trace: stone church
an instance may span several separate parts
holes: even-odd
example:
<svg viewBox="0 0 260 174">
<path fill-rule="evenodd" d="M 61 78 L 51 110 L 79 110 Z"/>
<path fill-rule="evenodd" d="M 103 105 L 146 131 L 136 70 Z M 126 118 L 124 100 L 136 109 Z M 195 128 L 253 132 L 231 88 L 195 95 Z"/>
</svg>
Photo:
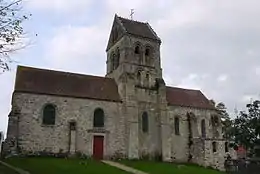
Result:
<svg viewBox="0 0 260 174">
<path fill-rule="evenodd" d="M 201 91 L 167 86 L 163 80 L 160 53 L 161 41 L 159 37 L 148 23 L 130 20 L 115 15 L 106 50 L 107 58 L 106 76 L 102 77 L 21 66 L 18 65 L 14 91 L 12 97 L 12 109 L 9 115 L 7 138 L 5 144 L 5 150 L 9 152 L 29 153 L 44 152 L 60 153 L 65 152 L 71 154 L 79 153 L 91 156 L 97 159 L 126 158 L 134 159 L 147 158 L 153 159 L 160 158 L 165 161 L 186 162 L 191 162 L 206 166 L 211 166 L 219 169 L 223 168 L 225 154 L 228 150 L 227 145 L 222 137 L 222 130 L 221 121 L 214 107 Z"/>
</svg>

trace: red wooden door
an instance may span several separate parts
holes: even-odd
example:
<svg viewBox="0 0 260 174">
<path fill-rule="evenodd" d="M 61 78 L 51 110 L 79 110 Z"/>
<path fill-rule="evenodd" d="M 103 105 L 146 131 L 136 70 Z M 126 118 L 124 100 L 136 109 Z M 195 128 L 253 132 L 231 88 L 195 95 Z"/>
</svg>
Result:
<svg viewBox="0 0 260 174">
<path fill-rule="evenodd" d="M 93 155 L 94 159 L 98 159 L 99 160 L 103 159 L 103 149 L 104 149 L 103 145 L 104 141 L 104 137 L 102 136 L 94 136 L 93 147 Z"/>
</svg>

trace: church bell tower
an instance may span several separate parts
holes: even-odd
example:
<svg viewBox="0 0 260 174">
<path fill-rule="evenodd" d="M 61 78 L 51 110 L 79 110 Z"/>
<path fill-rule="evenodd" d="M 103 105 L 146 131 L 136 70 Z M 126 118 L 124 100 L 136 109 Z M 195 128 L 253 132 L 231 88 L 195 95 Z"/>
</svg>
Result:
<svg viewBox="0 0 260 174">
<path fill-rule="evenodd" d="M 161 40 L 153 30 L 149 24 L 128 19 L 120 17 L 115 15 L 106 51 L 107 53 L 107 72 L 106 76 L 113 78 L 117 81 L 124 75 L 128 74 L 135 80 L 137 85 L 144 87 L 152 87 L 157 79 L 162 79 L 162 74 L 160 56 L 160 48 Z"/>
<path fill-rule="evenodd" d="M 162 77 L 162 72 L 160 56 L 160 47 L 161 41 L 160 39 L 148 23 L 141 22 L 123 18 L 115 15 L 106 51 L 107 53 L 107 72 L 106 77 L 114 78 L 117 84 L 119 93 L 122 99 L 122 117 L 124 117 L 126 129 L 128 133 L 127 139 L 128 155 L 129 158 L 139 158 L 143 153 L 156 154 L 163 154 L 162 148 L 164 145 L 161 138 L 162 133 L 161 130 L 162 128 L 160 119 L 165 117 L 165 112 L 167 104 L 166 99 L 166 89 L 164 81 Z"/>
</svg>

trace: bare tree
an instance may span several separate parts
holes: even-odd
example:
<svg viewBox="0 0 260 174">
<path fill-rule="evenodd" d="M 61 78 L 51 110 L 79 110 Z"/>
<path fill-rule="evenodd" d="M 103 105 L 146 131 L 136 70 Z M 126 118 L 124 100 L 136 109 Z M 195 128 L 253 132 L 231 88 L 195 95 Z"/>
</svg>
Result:
<svg viewBox="0 0 260 174">
<path fill-rule="evenodd" d="M 6 0 L 0 0 L 0 72 L 4 72 L 10 70 L 10 65 L 13 61 L 10 57 L 10 53 L 14 52 L 25 47 L 24 42 L 24 32 L 23 28 L 20 24 L 25 20 L 27 20 L 29 15 L 22 14 L 22 4 L 21 4 L 23 0 L 12 0 L 14 1 Z"/>
</svg>

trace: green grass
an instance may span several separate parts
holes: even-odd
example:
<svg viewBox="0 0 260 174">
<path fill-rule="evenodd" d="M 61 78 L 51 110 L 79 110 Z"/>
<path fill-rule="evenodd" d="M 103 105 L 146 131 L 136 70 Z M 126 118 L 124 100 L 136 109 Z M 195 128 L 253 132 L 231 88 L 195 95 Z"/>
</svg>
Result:
<svg viewBox="0 0 260 174">
<path fill-rule="evenodd" d="M 16 172 L 0 164 L 0 174 L 18 174 Z"/>
<path fill-rule="evenodd" d="M 119 162 L 130 167 L 146 172 L 150 174 L 224 174 L 223 172 L 215 171 L 217 170 L 207 169 L 194 165 L 180 165 L 168 163 L 159 162 L 147 161 L 129 161 L 126 160 Z"/>
<path fill-rule="evenodd" d="M 13 158 L 7 159 L 4 161 L 16 167 L 18 167 L 27 171 L 31 173 L 32 174 L 101 174 L 105 173 L 118 174 L 127 174 L 127 172 L 121 170 L 102 163 L 97 161 L 91 160 L 68 159 L 46 158 L 42 158 L 38 157 L 40 158 Z"/>
</svg>

